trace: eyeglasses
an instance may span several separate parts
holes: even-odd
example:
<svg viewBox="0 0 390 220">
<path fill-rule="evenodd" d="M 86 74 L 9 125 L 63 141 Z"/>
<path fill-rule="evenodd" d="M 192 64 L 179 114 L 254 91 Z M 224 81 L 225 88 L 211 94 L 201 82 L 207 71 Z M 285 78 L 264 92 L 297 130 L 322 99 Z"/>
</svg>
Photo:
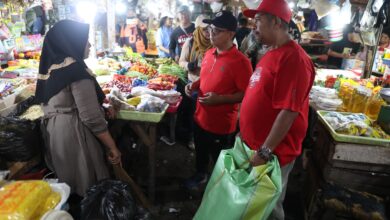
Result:
<svg viewBox="0 0 390 220">
<path fill-rule="evenodd" d="M 208 29 L 208 30 L 210 33 L 211 34 L 218 35 L 220 33 L 228 31 L 229 30 L 217 28 L 209 26 Z"/>
</svg>

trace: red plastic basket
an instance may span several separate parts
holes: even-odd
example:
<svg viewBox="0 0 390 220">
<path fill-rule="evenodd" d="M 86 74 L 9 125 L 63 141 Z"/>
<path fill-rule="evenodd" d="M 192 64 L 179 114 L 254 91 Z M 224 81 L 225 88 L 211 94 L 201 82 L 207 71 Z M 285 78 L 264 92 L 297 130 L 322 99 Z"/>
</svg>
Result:
<svg viewBox="0 0 390 220">
<path fill-rule="evenodd" d="M 183 97 L 181 95 L 177 103 L 173 104 L 170 104 L 169 107 L 168 107 L 166 112 L 169 113 L 176 113 L 178 109 L 178 108 L 180 105 L 182 101 Z"/>
</svg>

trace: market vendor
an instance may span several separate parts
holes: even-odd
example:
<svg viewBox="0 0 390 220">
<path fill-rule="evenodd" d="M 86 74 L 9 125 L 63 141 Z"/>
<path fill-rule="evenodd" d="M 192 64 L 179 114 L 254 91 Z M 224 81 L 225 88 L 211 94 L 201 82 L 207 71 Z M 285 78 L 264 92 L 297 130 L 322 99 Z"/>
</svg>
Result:
<svg viewBox="0 0 390 220">
<path fill-rule="evenodd" d="M 42 128 L 46 150 L 45 157 L 48 167 L 54 171 L 58 177 L 60 182 L 64 182 L 70 185 L 72 193 L 83 197 L 88 188 L 102 179 L 109 178 L 109 173 L 104 154 L 111 164 L 119 164 L 121 160 L 121 154 L 107 129 L 107 125 L 102 108 L 102 104 L 105 96 L 92 73 L 84 63 L 84 59 L 88 57 L 90 45 L 88 41 L 89 25 L 69 20 L 62 20 L 53 26 L 45 36 L 40 63 L 36 94 L 37 101 L 42 104 L 44 114 Z"/>
<path fill-rule="evenodd" d="M 194 118 L 195 122 L 194 136 L 196 155 L 196 174 L 186 181 L 186 187 L 190 189 L 196 188 L 201 184 L 207 182 L 208 174 L 209 157 L 211 156 L 215 163 L 221 150 L 232 147 L 237 126 L 239 104 L 244 96 L 244 92 L 248 84 L 252 69 L 249 59 L 237 49 L 233 42 L 237 25 L 236 19 L 231 12 L 223 11 L 216 14 L 215 19 L 211 20 L 207 19 L 202 21 L 210 25 L 209 29 L 211 42 L 214 48 L 207 51 L 202 62 L 200 76 L 199 80 L 186 86 L 186 95 L 191 96 L 193 91 L 198 90 L 198 96 Z"/>
<path fill-rule="evenodd" d="M 269 219 L 284 220 L 283 202 L 286 192 L 288 177 L 294 165 L 295 159 L 301 154 L 302 144 L 308 125 L 309 95 L 314 79 L 315 73 L 314 66 L 306 52 L 289 36 L 289 24 L 292 14 L 287 2 L 283 0 L 263 0 L 256 10 L 244 10 L 244 15 L 255 19 L 257 33 L 260 42 L 273 48 L 264 55 L 258 64 L 252 75 L 241 106 L 240 115 L 240 131 L 242 140 L 252 149 L 258 151 L 251 160 L 252 167 L 266 164 L 273 153 L 277 156 L 281 169 L 282 192 Z"/>
<path fill-rule="evenodd" d="M 384 29 L 381 35 L 380 42 L 379 41 L 379 46 L 378 50 L 381 51 L 385 51 L 385 49 L 390 49 L 390 29 Z"/>
<path fill-rule="evenodd" d="M 343 32 L 343 39 L 337 42 L 333 43 L 328 51 L 328 64 L 334 66 L 338 68 L 341 68 L 343 58 L 344 59 L 350 59 L 354 57 L 359 51 L 360 47 L 360 43 L 355 42 L 354 39 L 354 29 L 352 25 L 349 24 L 344 27 Z"/>
</svg>

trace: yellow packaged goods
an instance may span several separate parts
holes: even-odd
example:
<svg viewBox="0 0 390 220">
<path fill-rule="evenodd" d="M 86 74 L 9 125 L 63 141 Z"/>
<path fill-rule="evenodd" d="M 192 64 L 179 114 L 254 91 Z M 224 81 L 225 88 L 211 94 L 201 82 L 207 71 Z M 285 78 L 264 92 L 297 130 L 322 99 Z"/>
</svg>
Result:
<svg viewBox="0 0 390 220">
<path fill-rule="evenodd" d="M 139 97 L 134 97 L 127 100 L 126 102 L 130 105 L 134 106 L 138 106 L 139 105 L 141 101 L 141 97 L 137 96 Z"/>
<path fill-rule="evenodd" d="M 60 201 L 61 199 L 61 195 L 57 192 L 52 191 L 48 197 L 47 198 L 45 202 L 41 203 L 41 204 L 38 208 L 33 218 L 34 219 L 40 219 L 41 215 L 42 216 L 49 211 L 55 208 Z"/>
<path fill-rule="evenodd" d="M 381 108 L 381 106 L 386 104 L 384 100 L 380 97 L 379 93 L 376 93 L 372 95 L 368 101 L 367 106 L 365 113 L 369 118 L 373 120 L 377 120 L 377 118 Z"/>
<path fill-rule="evenodd" d="M 33 121 L 44 116 L 43 110 L 42 109 L 40 105 L 34 105 L 30 107 L 19 117 L 19 118 Z"/>
<path fill-rule="evenodd" d="M 0 189 L 0 220 L 17 220 L 38 219 L 49 210 L 54 208 L 58 204 L 60 200 L 60 195 L 52 190 L 50 186 L 46 181 L 17 181 L 6 185 Z"/>
<path fill-rule="evenodd" d="M 357 113 L 364 113 L 365 111 L 367 102 L 372 93 L 371 90 L 365 87 L 361 86 L 360 86 L 356 88 L 355 89 L 349 104 L 350 107 L 349 108 L 350 112 Z"/>
</svg>

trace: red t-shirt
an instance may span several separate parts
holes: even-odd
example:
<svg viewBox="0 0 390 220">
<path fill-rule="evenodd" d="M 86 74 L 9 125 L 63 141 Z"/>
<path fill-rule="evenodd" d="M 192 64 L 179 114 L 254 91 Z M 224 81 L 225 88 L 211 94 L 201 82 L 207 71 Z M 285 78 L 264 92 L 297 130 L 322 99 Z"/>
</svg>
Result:
<svg viewBox="0 0 390 220">
<path fill-rule="evenodd" d="M 314 65 L 304 50 L 297 44 L 293 40 L 279 48 L 269 51 L 265 55 L 257 65 L 255 70 L 251 77 L 250 82 L 243 100 L 240 112 L 240 128 L 241 136 L 246 144 L 251 148 L 257 150 L 265 141 L 270 132 L 276 118 L 281 110 L 285 109 L 299 113 L 287 134 L 280 144 L 275 148 L 274 152 L 278 157 L 281 166 L 292 162 L 301 152 L 301 145 L 306 133 L 308 122 L 309 99 L 308 96 L 314 80 L 315 74 Z"/>
<path fill-rule="evenodd" d="M 209 92 L 213 92 L 219 95 L 230 95 L 239 92 L 245 92 L 252 70 L 251 64 L 248 58 L 243 55 L 234 45 L 232 48 L 227 51 L 217 54 L 215 48 L 208 50 L 205 54 L 202 65 L 199 82 L 200 83 L 198 96 L 202 97 Z M 223 135 L 233 133 L 236 129 L 237 119 L 239 104 L 208 105 L 204 105 L 197 101 L 196 109 L 194 118 L 196 123 L 203 129 L 211 133 Z"/>
</svg>

